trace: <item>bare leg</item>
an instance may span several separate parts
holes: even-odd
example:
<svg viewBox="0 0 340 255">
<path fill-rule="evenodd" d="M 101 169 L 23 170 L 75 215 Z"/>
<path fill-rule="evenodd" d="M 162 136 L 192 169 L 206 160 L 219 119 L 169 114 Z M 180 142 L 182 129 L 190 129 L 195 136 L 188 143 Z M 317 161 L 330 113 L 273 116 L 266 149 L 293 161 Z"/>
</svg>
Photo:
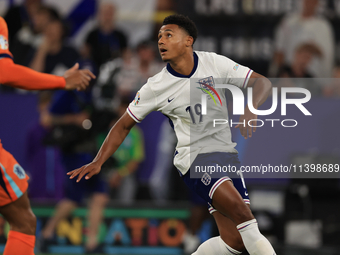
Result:
<svg viewBox="0 0 340 255">
<path fill-rule="evenodd" d="M 193 205 L 190 210 L 191 213 L 189 221 L 189 227 L 187 232 L 183 235 L 183 239 L 184 251 L 186 254 L 190 254 L 194 252 L 197 249 L 201 242 L 200 243 L 200 238 L 197 236 L 198 232 L 201 227 L 203 223 L 210 215 L 207 209 L 206 205 Z"/>
<path fill-rule="evenodd" d="M 90 203 L 89 210 L 89 215 L 88 220 L 89 218 L 88 239 L 86 245 L 87 250 L 91 251 L 92 250 L 96 248 L 98 244 L 98 240 L 97 238 L 99 227 L 103 219 L 103 212 L 109 200 L 109 198 L 107 194 L 103 193 L 94 193 Z"/>
<path fill-rule="evenodd" d="M 223 241 L 231 247 L 235 249 L 235 250 L 242 251 L 245 249 L 241 236 L 238 231 L 234 222 L 227 217 L 221 214 L 221 213 L 217 211 L 212 214 L 216 222 L 221 237 Z"/>
<path fill-rule="evenodd" d="M 63 219 L 70 215 L 70 214 L 77 206 L 76 202 L 73 201 L 68 199 L 62 199 L 58 204 L 56 208 L 56 210 L 52 218 L 50 218 L 48 222 L 42 231 L 42 236 L 44 239 L 48 239 L 52 238 L 56 227 L 59 222 Z"/>
<path fill-rule="evenodd" d="M 31 235 L 35 235 L 36 227 L 36 218 L 31 209 L 30 203 L 28 197 L 27 192 L 25 192 L 20 198 L 13 202 L 4 206 L 0 207 L 0 212 L 8 222 L 10 225 L 10 230 L 16 231 L 24 234 Z"/>
<path fill-rule="evenodd" d="M 36 222 L 36 218 L 31 209 L 29 200 L 26 191 L 20 198 L 13 202 L 4 206 L 0 207 L 0 212 L 9 223 L 10 225 L 10 229 L 5 249 L 3 254 L 6 255 L 20 254 L 23 255 L 34 255 L 35 238 Z"/>
<path fill-rule="evenodd" d="M 256 221 L 250 209 L 244 202 L 242 198 L 236 189 L 231 181 L 225 181 L 217 188 L 213 195 L 212 202 L 214 208 L 218 210 L 222 214 L 226 216 L 232 220 L 235 224 L 245 246 L 247 250 L 250 255 L 275 255 L 275 251 L 269 242 L 260 232 Z M 225 240 L 228 242 L 230 240 Z M 236 243 L 232 245 L 237 245 Z"/>
<path fill-rule="evenodd" d="M 241 196 L 234 186 L 231 181 L 225 181 L 215 191 L 212 199 L 212 203 L 215 209 L 219 212 L 225 216 L 229 218 L 237 225 L 250 220 L 255 219 L 250 209 L 244 202 Z"/>
<path fill-rule="evenodd" d="M 201 227 L 203 222 L 210 216 L 208 211 L 206 205 L 195 205 L 190 209 L 191 215 L 189 221 L 189 228 L 191 232 L 191 234 L 197 234 L 198 231 Z"/>
</svg>

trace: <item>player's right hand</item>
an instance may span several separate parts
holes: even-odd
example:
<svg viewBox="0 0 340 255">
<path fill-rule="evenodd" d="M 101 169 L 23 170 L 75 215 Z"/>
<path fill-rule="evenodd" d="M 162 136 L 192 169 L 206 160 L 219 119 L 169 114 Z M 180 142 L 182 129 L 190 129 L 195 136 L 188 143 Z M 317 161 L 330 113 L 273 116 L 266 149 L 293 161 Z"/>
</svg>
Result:
<svg viewBox="0 0 340 255">
<path fill-rule="evenodd" d="M 67 173 L 67 175 L 70 175 L 70 179 L 72 179 L 78 176 L 77 181 L 78 183 L 85 175 L 85 179 L 87 180 L 90 179 L 93 175 L 98 174 L 101 170 L 101 165 L 96 162 L 92 162 L 80 168 L 74 170 Z"/>
<path fill-rule="evenodd" d="M 86 69 L 82 70 L 79 70 L 79 65 L 77 62 L 73 67 L 69 69 L 65 72 L 64 77 L 66 81 L 65 89 L 68 90 L 72 90 L 77 89 L 78 91 L 81 90 L 85 90 L 89 84 L 91 80 L 91 79 L 95 79 L 96 77 L 91 71 Z"/>
<path fill-rule="evenodd" d="M 246 125 L 239 124 L 235 126 L 235 128 L 239 128 L 241 135 L 245 138 L 243 139 L 251 138 L 254 132 L 256 131 L 257 123 L 256 118 L 257 120 L 257 115 L 251 112 L 247 106 L 245 110 L 245 114 L 240 116 L 239 121 L 239 123 L 243 123 Z M 249 121 L 250 121 L 253 120 L 252 125 L 252 126 L 249 125 Z M 257 110 L 257 107 L 256 108 Z"/>
</svg>

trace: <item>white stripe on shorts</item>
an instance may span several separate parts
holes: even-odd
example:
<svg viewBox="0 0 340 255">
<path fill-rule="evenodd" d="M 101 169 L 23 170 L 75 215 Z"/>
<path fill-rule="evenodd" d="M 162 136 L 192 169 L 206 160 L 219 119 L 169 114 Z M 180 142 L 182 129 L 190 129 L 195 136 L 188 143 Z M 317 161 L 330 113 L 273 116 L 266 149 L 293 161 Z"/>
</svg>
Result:
<svg viewBox="0 0 340 255">
<path fill-rule="evenodd" d="M 223 177 L 221 178 L 217 181 L 215 183 L 210 190 L 209 195 L 209 196 L 212 200 L 213 195 L 216 190 L 223 182 L 231 180 L 229 177 Z"/>
<path fill-rule="evenodd" d="M 208 208 L 210 214 L 212 215 L 214 212 L 217 212 L 217 210 L 211 206 Z M 250 204 L 250 200 L 248 199 L 243 199 L 245 204 Z"/>
</svg>

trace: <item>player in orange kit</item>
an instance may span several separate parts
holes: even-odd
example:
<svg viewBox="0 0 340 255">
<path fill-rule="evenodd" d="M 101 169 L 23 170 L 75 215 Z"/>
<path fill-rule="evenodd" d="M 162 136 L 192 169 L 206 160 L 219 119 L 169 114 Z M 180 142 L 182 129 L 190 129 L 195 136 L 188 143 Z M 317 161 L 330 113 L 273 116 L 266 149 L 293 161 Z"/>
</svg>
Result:
<svg viewBox="0 0 340 255">
<path fill-rule="evenodd" d="M 29 200 L 27 195 L 28 177 L 23 169 L 17 162 L 13 156 L 3 148 L 0 140 L 0 212 L 10 225 L 10 230 L 8 236 L 7 242 L 3 255 L 34 255 L 36 218 L 31 209 Z M 14 87 L 29 90 L 56 89 L 66 89 L 70 90 L 74 89 L 81 90 L 86 88 L 89 84 L 90 80 L 96 77 L 88 70 L 78 70 L 79 65 L 77 64 L 65 72 L 64 77 L 40 73 L 26 67 L 14 64 L 12 55 L 8 49 L 8 32 L 7 25 L 4 19 L 0 16 L 0 84 L 5 84 Z"/>
</svg>

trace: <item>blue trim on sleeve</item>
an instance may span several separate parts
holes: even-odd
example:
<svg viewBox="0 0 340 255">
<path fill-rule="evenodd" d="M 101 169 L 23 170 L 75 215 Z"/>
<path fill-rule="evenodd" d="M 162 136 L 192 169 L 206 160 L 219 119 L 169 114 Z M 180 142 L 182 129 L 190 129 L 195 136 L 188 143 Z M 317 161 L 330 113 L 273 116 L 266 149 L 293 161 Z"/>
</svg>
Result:
<svg viewBox="0 0 340 255">
<path fill-rule="evenodd" d="M 17 197 L 18 198 L 20 198 L 23 194 L 23 193 L 12 178 L 10 177 L 6 171 L 6 170 L 2 164 L 0 162 L 0 165 L 3 170 L 5 177 L 8 181 L 12 189 Z"/>
<path fill-rule="evenodd" d="M 0 165 L 0 185 L 4 190 L 10 199 L 12 200 L 12 199 L 10 195 L 8 190 L 7 189 L 5 182 L 3 178 L 3 176 L 1 172 L 2 166 L 0 162 L 1 167 Z"/>
<path fill-rule="evenodd" d="M 0 59 L 5 58 L 9 58 L 13 60 L 13 57 L 8 54 L 4 53 L 5 54 L 0 54 Z"/>
</svg>

